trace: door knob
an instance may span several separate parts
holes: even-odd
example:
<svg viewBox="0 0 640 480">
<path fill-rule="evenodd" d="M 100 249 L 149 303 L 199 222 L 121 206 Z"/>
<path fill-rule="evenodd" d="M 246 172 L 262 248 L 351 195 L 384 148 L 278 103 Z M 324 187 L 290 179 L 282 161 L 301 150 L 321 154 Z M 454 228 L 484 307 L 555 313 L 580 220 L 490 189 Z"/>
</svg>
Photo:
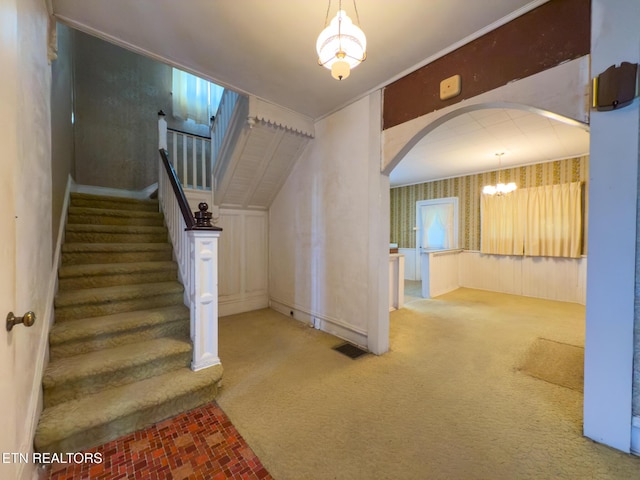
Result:
<svg viewBox="0 0 640 480">
<path fill-rule="evenodd" d="M 7 316 L 6 323 L 6 327 L 7 331 L 11 331 L 13 327 L 18 324 L 24 324 L 27 328 L 33 325 L 36 319 L 35 313 L 31 311 L 27 311 L 23 317 L 16 317 L 11 311 Z"/>
</svg>

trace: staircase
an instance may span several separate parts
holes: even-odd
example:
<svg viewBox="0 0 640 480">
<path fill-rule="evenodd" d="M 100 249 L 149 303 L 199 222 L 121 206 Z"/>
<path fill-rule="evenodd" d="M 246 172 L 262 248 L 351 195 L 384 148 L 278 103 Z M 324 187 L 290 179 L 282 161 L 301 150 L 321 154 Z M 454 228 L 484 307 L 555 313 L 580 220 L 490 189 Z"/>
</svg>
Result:
<svg viewBox="0 0 640 480">
<path fill-rule="evenodd" d="M 172 249 L 157 201 L 110 197 L 72 193 L 59 274 L 59 290 L 55 300 L 55 322 L 50 333 L 50 362 L 43 377 L 44 407 L 36 433 L 35 448 L 42 452 L 75 452 L 101 444 L 213 400 L 221 380 L 221 365 L 194 372 L 189 369 L 192 354 L 189 311 L 183 300 L 183 286 L 177 281 L 177 266 L 172 259 Z"/>
</svg>

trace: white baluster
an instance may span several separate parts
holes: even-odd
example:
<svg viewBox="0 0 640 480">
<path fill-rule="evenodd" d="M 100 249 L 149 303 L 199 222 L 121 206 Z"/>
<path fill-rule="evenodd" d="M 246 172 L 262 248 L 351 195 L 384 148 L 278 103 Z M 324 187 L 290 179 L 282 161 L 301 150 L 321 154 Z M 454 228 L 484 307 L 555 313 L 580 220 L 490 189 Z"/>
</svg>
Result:
<svg viewBox="0 0 640 480">
<path fill-rule="evenodd" d="M 177 160 L 178 156 L 177 151 L 177 139 L 178 137 L 177 132 L 174 131 L 172 134 L 172 139 L 173 143 L 172 147 L 172 162 L 174 169 L 176 172 L 178 171 L 177 166 Z"/>
<path fill-rule="evenodd" d="M 198 158 L 198 150 L 196 146 L 196 137 L 191 137 L 191 171 L 193 176 L 191 186 L 193 188 L 197 188 L 198 184 L 198 168 L 196 165 Z M 185 183 L 188 187 L 189 183 L 185 180 Z"/>
<path fill-rule="evenodd" d="M 206 170 L 205 159 L 205 148 L 206 144 L 205 139 L 201 139 L 201 175 L 202 173 L 201 179 L 202 177 L 201 184 L 202 188 L 206 190 L 207 188 Z"/>
<path fill-rule="evenodd" d="M 159 114 L 158 122 L 159 136 L 159 149 L 167 149 L 167 123 L 164 116 L 164 112 L 163 114 L 162 111 Z"/>
<path fill-rule="evenodd" d="M 187 184 L 187 157 L 188 159 L 187 152 L 187 138 L 183 136 L 182 139 L 182 157 L 180 160 L 182 163 L 182 183 Z"/>
</svg>

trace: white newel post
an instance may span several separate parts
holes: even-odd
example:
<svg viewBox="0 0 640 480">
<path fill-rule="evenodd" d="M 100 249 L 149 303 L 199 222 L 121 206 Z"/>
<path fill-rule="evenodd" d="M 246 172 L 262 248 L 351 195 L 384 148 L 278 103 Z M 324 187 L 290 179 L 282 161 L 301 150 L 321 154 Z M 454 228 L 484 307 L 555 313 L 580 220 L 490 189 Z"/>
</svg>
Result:
<svg viewBox="0 0 640 480">
<path fill-rule="evenodd" d="M 194 213 L 190 209 L 181 184 L 176 173 L 167 156 L 167 124 L 164 118 L 164 113 L 160 110 L 158 117 L 160 164 L 158 198 L 169 232 L 176 260 L 179 267 L 179 276 L 185 288 L 185 302 L 190 310 L 190 336 L 193 343 L 193 352 L 191 366 L 192 371 L 201 370 L 221 363 L 218 354 L 218 241 L 222 229 L 211 224 L 212 213 L 208 211 L 208 204 L 203 202 L 198 205 L 199 211 Z"/>
<path fill-rule="evenodd" d="M 165 114 L 161 109 L 158 113 L 158 122 L 159 144 L 158 148 L 161 149 L 167 150 L 167 123 L 165 119 Z"/>
<path fill-rule="evenodd" d="M 217 256 L 220 231 L 200 230 L 192 230 L 188 231 L 190 241 L 190 249 L 193 263 L 191 289 L 191 335 L 193 343 L 193 355 L 191 369 L 197 371 L 221 363 L 218 354 L 218 260 Z"/>
</svg>

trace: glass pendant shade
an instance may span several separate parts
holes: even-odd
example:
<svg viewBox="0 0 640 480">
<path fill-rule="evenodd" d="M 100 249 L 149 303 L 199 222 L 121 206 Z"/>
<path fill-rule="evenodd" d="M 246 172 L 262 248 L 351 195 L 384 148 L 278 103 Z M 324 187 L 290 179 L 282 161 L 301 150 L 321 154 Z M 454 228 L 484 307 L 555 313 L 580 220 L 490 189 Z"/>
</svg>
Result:
<svg viewBox="0 0 640 480">
<path fill-rule="evenodd" d="M 319 34 L 316 44 L 316 48 L 318 55 L 318 63 L 331 71 L 334 78 L 341 80 L 348 77 L 351 69 L 360 64 L 366 57 L 366 38 L 362 30 L 352 22 L 343 9 L 339 10 L 328 26 Z"/>
<path fill-rule="evenodd" d="M 486 185 L 483 189 L 482 193 L 490 195 L 500 195 L 510 193 L 516 190 L 518 186 L 513 182 L 507 183 L 509 184 L 499 183 L 495 186 L 491 185 Z"/>
<path fill-rule="evenodd" d="M 488 195 L 502 195 L 510 193 L 516 190 L 517 186 L 514 182 L 510 182 L 507 184 L 501 183 L 500 181 L 501 159 L 504 153 L 498 153 L 494 154 L 498 157 L 498 182 L 495 186 L 493 185 L 487 185 L 483 187 L 482 193 Z"/>
</svg>

